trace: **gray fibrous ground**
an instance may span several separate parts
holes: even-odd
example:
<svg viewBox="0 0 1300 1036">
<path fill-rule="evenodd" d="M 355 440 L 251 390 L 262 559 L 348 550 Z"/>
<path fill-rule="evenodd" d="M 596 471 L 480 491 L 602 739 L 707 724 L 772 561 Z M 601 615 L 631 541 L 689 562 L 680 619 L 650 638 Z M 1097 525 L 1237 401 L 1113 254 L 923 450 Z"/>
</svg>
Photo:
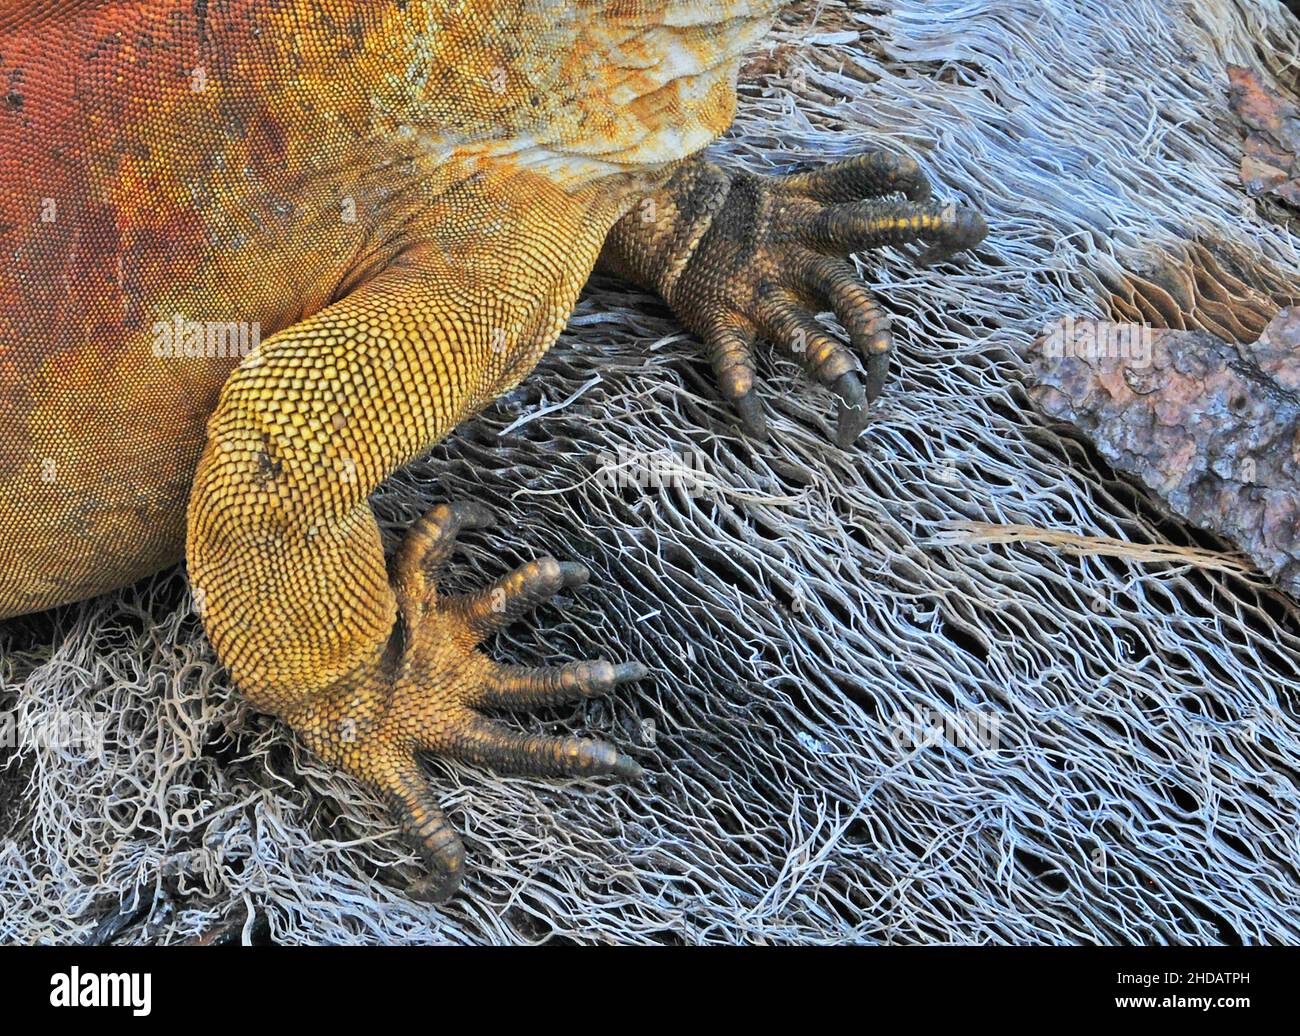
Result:
<svg viewBox="0 0 1300 1036">
<path fill-rule="evenodd" d="M 1296 239 L 1259 216 L 1238 179 L 1241 144 L 1227 105 L 1228 63 L 1272 71 L 1298 54 L 1300 30 L 1279 2 L 1171 0 L 858 0 L 798 5 L 747 67 L 738 124 L 714 150 L 733 167 L 776 172 L 886 146 L 922 160 L 946 195 L 985 212 L 992 234 L 977 256 L 922 270 L 899 253 L 870 258 L 862 269 L 896 317 L 900 362 L 873 424 L 849 453 L 829 445 L 833 401 L 779 357 L 763 361 L 771 441 L 758 445 L 739 435 L 698 351 L 659 301 L 612 281 L 596 281 L 559 344 L 526 383 L 384 489 L 376 504 L 390 536 L 439 500 L 473 497 L 498 509 L 500 527 L 468 536 L 449 575 L 453 590 L 473 587 L 545 552 L 589 564 L 592 585 L 497 638 L 496 656 L 530 665 L 576 657 L 641 658 L 653 675 L 605 700 L 515 720 L 523 730 L 592 732 L 625 745 L 647 768 L 642 784 L 508 779 L 435 760 L 428 772 L 468 848 L 472 868 L 461 896 L 441 909 L 409 901 L 401 891 L 417 872 L 379 805 L 302 752 L 280 725 L 243 707 L 205 640 L 177 571 L 97 601 L 10 623 L 0 631 L 0 704 L 29 729 L 88 712 L 103 729 L 102 751 L 27 742 L 8 759 L 0 821 L 0 940 L 85 941 L 117 915 L 120 942 L 183 942 L 226 927 L 281 942 L 888 943 L 1290 943 L 1300 936 L 1299 627 L 1295 605 L 1247 566 L 1208 566 L 1022 543 L 969 544 L 951 532 L 962 523 L 1023 526 L 1134 543 L 1228 551 L 1174 518 L 1028 404 L 1023 353 L 1052 319 L 1105 314 L 1103 281 L 1145 256 L 1210 233 L 1283 270 L 1297 267 Z"/>
</svg>

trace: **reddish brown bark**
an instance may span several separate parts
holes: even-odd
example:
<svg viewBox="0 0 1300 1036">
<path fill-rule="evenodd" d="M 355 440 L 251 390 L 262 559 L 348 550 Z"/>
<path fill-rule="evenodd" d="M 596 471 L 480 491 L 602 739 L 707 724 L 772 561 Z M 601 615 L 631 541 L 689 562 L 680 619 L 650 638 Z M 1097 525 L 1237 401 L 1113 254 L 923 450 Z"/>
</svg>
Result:
<svg viewBox="0 0 1300 1036">
<path fill-rule="evenodd" d="M 1087 320 L 1063 320 L 1031 348 L 1031 397 L 1046 415 L 1078 427 L 1114 467 L 1143 481 L 1172 511 L 1237 544 L 1290 594 L 1300 596 L 1300 308 L 1283 310 L 1254 344 L 1231 344 L 1202 331 L 1176 331 Z"/>
</svg>

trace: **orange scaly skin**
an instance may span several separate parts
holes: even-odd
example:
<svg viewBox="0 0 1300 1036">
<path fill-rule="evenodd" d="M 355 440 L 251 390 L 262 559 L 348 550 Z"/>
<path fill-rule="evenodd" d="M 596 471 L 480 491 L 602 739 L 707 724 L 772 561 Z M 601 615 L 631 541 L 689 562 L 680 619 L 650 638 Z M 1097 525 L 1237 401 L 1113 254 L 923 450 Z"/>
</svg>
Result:
<svg viewBox="0 0 1300 1036">
<path fill-rule="evenodd" d="M 476 650 L 485 636 L 559 590 L 585 581 L 583 567 L 541 558 L 477 596 L 442 598 L 434 581 L 459 528 L 488 519 L 470 503 L 441 506 L 411 531 L 389 574 L 367 498 L 380 482 L 524 377 L 556 338 L 597 258 L 660 291 L 709 348 L 723 386 L 751 430 L 762 430 L 750 346 L 759 334 L 803 351 L 809 371 L 841 396 L 841 441 L 855 438 L 882 379 L 890 343 L 884 319 L 843 258 L 851 250 L 927 237 L 941 253 L 978 243 L 979 217 L 926 203 L 928 188 L 916 166 L 880 154 L 783 181 L 729 174 L 693 156 L 732 121 L 738 58 L 764 34 L 782 0 L 97 0 L 0 0 L 0 618 L 111 590 L 187 555 L 194 594 L 216 652 L 253 705 L 283 717 L 314 750 L 382 793 L 431 868 L 421 894 L 441 899 L 459 882 L 464 854 L 420 776 L 414 754 L 422 749 L 529 774 L 637 774 L 638 766 L 609 746 L 579 739 L 521 738 L 476 710 L 529 707 L 607 691 L 644 673 L 640 665 L 588 662 L 529 672 L 495 664 Z M 825 302 L 837 311 L 867 360 L 865 388 L 857 359 L 810 317 Z M 897 192 L 908 200 L 862 201 Z"/>
</svg>

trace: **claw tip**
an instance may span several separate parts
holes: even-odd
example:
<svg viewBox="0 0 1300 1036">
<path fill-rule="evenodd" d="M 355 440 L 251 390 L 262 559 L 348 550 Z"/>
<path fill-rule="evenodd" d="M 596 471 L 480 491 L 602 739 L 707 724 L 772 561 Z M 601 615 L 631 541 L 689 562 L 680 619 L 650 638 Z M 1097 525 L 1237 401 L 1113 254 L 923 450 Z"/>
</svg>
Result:
<svg viewBox="0 0 1300 1036">
<path fill-rule="evenodd" d="M 647 667 L 638 661 L 631 661 L 618 665 L 615 670 L 615 680 L 620 683 L 639 680 L 648 675 L 649 671 Z"/>
<path fill-rule="evenodd" d="M 837 424 L 836 445 L 841 449 L 847 450 L 852 447 L 866 426 L 868 420 L 843 412 L 843 407 Z"/>
<path fill-rule="evenodd" d="M 490 527 L 496 520 L 495 512 L 489 507 L 480 503 L 474 503 L 468 513 L 469 518 L 475 528 L 481 528 Z"/>
<path fill-rule="evenodd" d="M 890 351 L 885 351 L 871 354 L 867 361 L 867 374 L 865 392 L 868 405 L 874 404 L 882 394 L 888 377 L 890 362 Z"/>
<path fill-rule="evenodd" d="M 759 399 L 753 392 L 735 398 L 733 404 L 741 420 L 742 425 L 749 436 L 759 441 L 765 440 L 767 435 L 766 422 Z"/>
<path fill-rule="evenodd" d="M 571 588 L 585 585 L 590 580 L 590 573 L 586 566 L 577 562 L 563 562 L 559 564 L 562 580 L 565 586 Z"/>
<path fill-rule="evenodd" d="M 437 878 L 418 879 L 408 886 L 407 895 L 413 900 L 434 905 L 444 904 L 455 894 L 461 884 L 461 873 L 456 871 Z"/>
</svg>

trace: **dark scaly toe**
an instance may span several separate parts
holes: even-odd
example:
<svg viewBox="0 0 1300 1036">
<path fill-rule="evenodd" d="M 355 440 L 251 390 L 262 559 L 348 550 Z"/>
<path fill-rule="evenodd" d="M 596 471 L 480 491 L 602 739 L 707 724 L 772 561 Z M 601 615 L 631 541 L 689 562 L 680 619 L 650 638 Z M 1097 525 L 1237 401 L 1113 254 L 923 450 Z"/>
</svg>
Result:
<svg viewBox="0 0 1300 1036">
<path fill-rule="evenodd" d="M 616 665 L 603 659 L 550 667 L 499 666 L 491 675 L 482 690 L 476 704 L 484 708 L 523 709 L 547 707 L 585 698 L 608 694 L 620 685 L 643 678 L 649 672 L 640 662 L 628 662 Z"/>
<path fill-rule="evenodd" d="M 870 197 L 902 192 L 913 203 L 928 200 L 932 193 L 928 179 L 917 162 L 911 158 L 884 151 L 873 151 L 811 171 L 790 176 L 781 181 L 781 190 L 797 193 L 824 203 L 850 202 Z"/>
<path fill-rule="evenodd" d="M 641 776 L 643 770 L 636 761 L 605 742 L 569 736 L 524 735 L 477 714 L 467 712 L 461 721 L 452 728 L 445 742 L 437 746 L 439 751 L 469 764 L 487 767 L 502 773 L 524 776 L 543 777 L 612 775 L 631 780 Z"/>
<path fill-rule="evenodd" d="M 848 332 L 851 342 L 866 366 L 866 402 L 869 407 L 881 395 L 888 372 L 893 345 L 890 318 L 857 274 L 850 262 L 836 257 L 806 253 L 796 265 L 798 286 L 804 293 L 823 300 L 832 310 Z M 867 422 L 863 416 L 862 428 Z"/>
<path fill-rule="evenodd" d="M 440 505 L 432 510 L 408 529 L 399 554 L 399 564 L 404 567 L 418 565 L 429 575 L 435 575 L 449 558 L 457 536 L 464 529 L 489 527 L 495 520 L 490 509 L 481 504 L 467 501 L 458 501 Z"/>
<path fill-rule="evenodd" d="M 703 340 L 721 395 L 733 405 L 748 435 L 760 441 L 766 438 L 767 428 L 761 404 L 754 390 L 756 374 L 753 346 L 758 333 L 752 323 L 732 313 L 720 312 L 704 322 Z"/>
<path fill-rule="evenodd" d="M 842 448 L 849 448 L 869 422 L 869 401 L 858 363 L 847 346 L 827 330 L 813 315 L 797 295 L 783 288 L 766 292 L 759 311 L 760 326 L 773 342 L 782 345 L 801 360 L 809 377 L 831 390 L 837 396 L 838 408 L 836 442 Z"/>
<path fill-rule="evenodd" d="M 437 805 L 413 755 L 403 755 L 382 773 L 376 783 L 391 809 L 404 838 L 418 853 L 428 869 L 428 877 L 415 881 L 408 889 L 408 895 L 420 901 L 440 903 L 451 897 L 460 885 L 464 873 L 465 853 L 463 844 Z"/>
<path fill-rule="evenodd" d="M 521 566 L 484 590 L 449 599 L 447 609 L 457 612 L 474 632 L 483 637 L 502 628 L 538 607 L 562 590 L 583 585 L 589 580 L 589 572 L 583 564 L 571 562 L 559 562 L 548 556 Z"/>
<path fill-rule="evenodd" d="M 773 343 L 782 347 L 801 362 L 809 376 L 827 388 L 833 388 L 845 374 L 857 370 L 858 365 L 848 347 L 819 322 L 797 295 L 787 289 L 776 287 L 762 292 L 757 318 L 760 329 Z"/>
<path fill-rule="evenodd" d="M 933 201 L 921 203 L 868 200 L 826 206 L 791 229 L 804 245 L 820 252 L 842 255 L 907 244 L 917 241 L 937 241 L 947 248 L 954 242 L 965 238 L 967 210 Z"/>
<path fill-rule="evenodd" d="M 494 517 L 490 509 L 478 503 L 459 501 L 440 505 L 432 510 L 409 528 L 394 559 L 394 588 L 408 625 L 416 625 L 429 605 L 436 590 L 436 577 L 453 552 L 457 536 L 463 529 L 487 527 L 493 523 Z"/>
</svg>

